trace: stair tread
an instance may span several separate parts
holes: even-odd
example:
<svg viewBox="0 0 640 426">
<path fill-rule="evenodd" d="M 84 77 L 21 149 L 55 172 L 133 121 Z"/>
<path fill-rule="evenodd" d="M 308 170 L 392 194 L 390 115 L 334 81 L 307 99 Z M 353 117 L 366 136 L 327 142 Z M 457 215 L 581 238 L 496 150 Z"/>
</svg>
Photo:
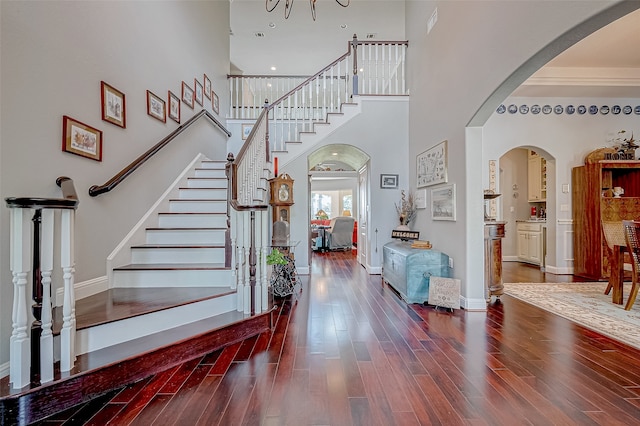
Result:
<svg viewBox="0 0 640 426">
<path fill-rule="evenodd" d="M 114 288 L 80 299 L 76 303 L 76 328 L 80 330 L 94 326 L 104 324 L 193 303 L 234 293 L 230 287 L 178 287 L 148 288 Z M 55 323 L 62 325 L 62 307 L 55 307 L 54 312 Z M 53 330 L 57 333 L 60 330 Z"/>
<path fill-rule="evenodd" d="M 226 215 L 226 212 L 174 212 L 161 212 L 157 214 L 160 215 Z"/>
<path fill-rule="evenodd" d="M 174 263 L 176 264 L 168 263 L 160 263 L 156 264 L 131 264 L 125 265 L 118 267 L 112 269 L 116 270 L 220 270 L 229 269 L 222 263 Z"/>
<path fill-rule="evenodd" d="M 228 200 L 219 198 L 220 199 L 207 199 L 191 198 L 187 199 L 183 198 L 173 198 L 168 201 L 173 202 L 225 202 Z"/>
</svg>

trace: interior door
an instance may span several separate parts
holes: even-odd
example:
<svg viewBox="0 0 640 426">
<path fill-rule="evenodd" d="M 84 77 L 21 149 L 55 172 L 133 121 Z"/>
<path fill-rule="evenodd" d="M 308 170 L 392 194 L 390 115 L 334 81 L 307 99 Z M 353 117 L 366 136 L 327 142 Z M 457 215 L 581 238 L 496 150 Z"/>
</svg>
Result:
<svg viewBox="0 0 640 426">
<path fill-rule="evenodd" d="M 366 165 L 360 169 L 358 173 L 358 237 L 357 246 L 357 256 L 360 264 L 366 267 L 367 263 L 368 243 L 368 226 L 369 204 L 368 198 L 369 180 L 368 169 Z"/>
</svg>

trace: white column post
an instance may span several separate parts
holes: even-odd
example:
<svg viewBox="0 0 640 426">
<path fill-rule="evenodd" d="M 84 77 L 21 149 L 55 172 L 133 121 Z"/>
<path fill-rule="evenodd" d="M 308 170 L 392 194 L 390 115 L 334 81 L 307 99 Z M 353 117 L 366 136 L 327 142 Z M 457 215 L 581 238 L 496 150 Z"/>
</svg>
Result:
<svg viewBox="0 0 640 426">
<path fill-rule="evenodd" d="M 54 376 L 53 370 L 54 358 L 54 352 L 52 326 L 51 276 L 53 267 L 54 235 L 54 215 L 55 211 L 52 209 L 43 209 L 41 223 L 41 271 L 43 291 L 41 316 L 42 330 L 40 340 L 40 367 L 41 383 L 45 383 L 53 380 Z"/>
<path fill-rule="evenodd" d="M 61 265 L 63 272 L 64 285 L 63 304 L 63 324 L 61 332 L 61 356 L 60 367 L 63 372 L 70 371 L 74 364 L 75 360 L 75 306 L 74 283 L 74 210 L 68 210 L 64 209 L 61 214 Z"/>
<path fill-rule="evenodd" d="M 14 292 L 12 316 L 12 334 L 10 340 L 10 380 L 13 389 L 20 389 L 30 383 L 30 343 L 27 331 L 27 298 L 26 293 L 27 279 L 31 263 L 31 245 L 30 218 L 26 216 L 31 210 L 19 208 L 12 208 L 10 215 L 11 228 L 10 237 L 10 261 L 13 278 Z"/>
</svg>

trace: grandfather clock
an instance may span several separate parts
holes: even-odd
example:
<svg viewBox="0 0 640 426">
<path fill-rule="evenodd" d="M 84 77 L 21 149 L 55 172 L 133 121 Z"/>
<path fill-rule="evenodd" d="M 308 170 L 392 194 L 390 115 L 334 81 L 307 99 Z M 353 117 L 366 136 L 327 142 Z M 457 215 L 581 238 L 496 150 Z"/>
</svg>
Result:
<svg viewBox="0 0 640 426">
<path fill-rule="evenodd" d="M 288 223 L 290 222 L 290 206 L 294 204 L 293 197 L 293 186 L 294 180 L 287 174 L 282 174 L 269 180 L 270 184 L 270 190 L 271 196 L 269 204 L 272 205 L 273 211 L 273 222 L 283 220 Z"/>
</svg>

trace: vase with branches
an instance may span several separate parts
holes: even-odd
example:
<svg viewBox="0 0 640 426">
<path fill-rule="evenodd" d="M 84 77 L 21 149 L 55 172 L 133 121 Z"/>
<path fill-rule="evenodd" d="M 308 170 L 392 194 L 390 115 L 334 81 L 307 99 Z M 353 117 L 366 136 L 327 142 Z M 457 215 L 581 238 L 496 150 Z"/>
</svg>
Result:
<svg viewBox="0 0 640 426">
<path fill-rule="evenodd" d="M 400 226 L 408 228 L 409 223 L 410 223 L 414 220 L 417 213 L 417 210 L 414 202 L 414 198 L 412 194 L 406 194 L 403 189 L 401 192 L 401 200 L 399 204 L 397 202 L 395 205 L 398 216 L 400 222 Z"/>
</svg>

